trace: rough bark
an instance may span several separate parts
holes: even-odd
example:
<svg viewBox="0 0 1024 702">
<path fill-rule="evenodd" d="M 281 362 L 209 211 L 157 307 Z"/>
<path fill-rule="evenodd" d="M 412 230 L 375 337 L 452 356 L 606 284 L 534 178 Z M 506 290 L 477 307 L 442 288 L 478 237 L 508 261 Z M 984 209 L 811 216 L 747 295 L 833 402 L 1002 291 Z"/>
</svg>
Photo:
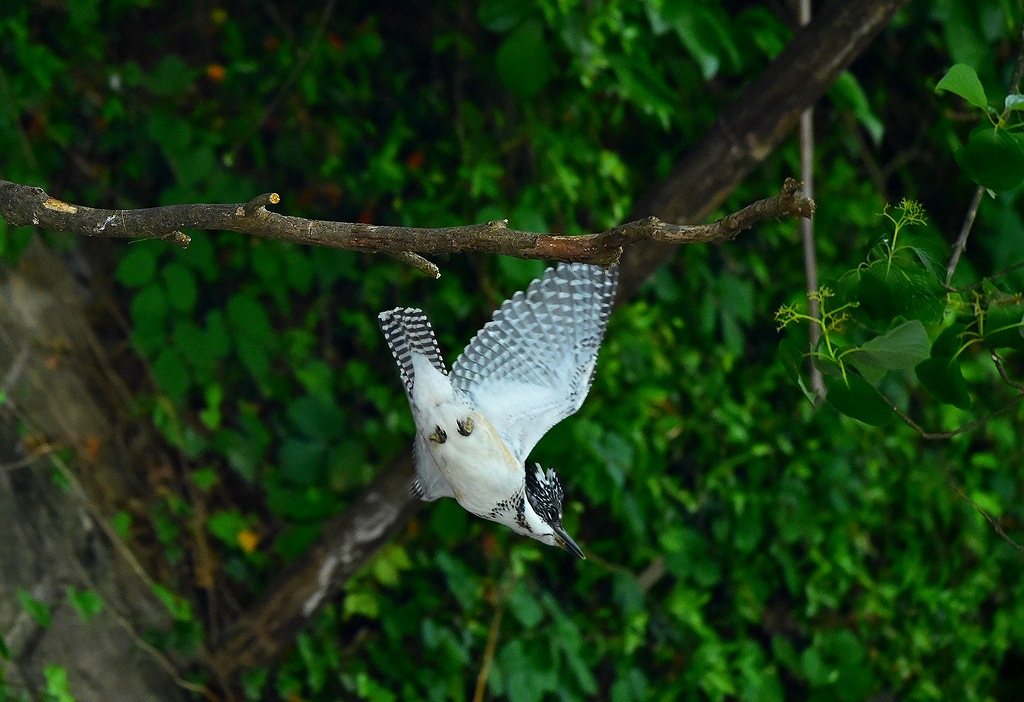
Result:
<svg viewBox="0 0 1024 702">
<path fill-rule="evenodd" d="M 266 210 L 266 205 L 280 201 L 276 194 L 262 195 L 245 204 L 189 204 L 130 210 L 102 210 L 65 202 L 48 195 L 43 189 L 0 180 L 0 214 L 13 226 L 34 225 L 60 232 L 104 238 L 161 239 L 186 247 L 191 237 L 179 230 L 185 228 L 241 232 L 260 237 L 294 243 L 392 255 L 438 278 L 438 268 L 419 254 L 446 254 L 470 251 L 505 254 L 525 258 L 562 261 L 574 261 L 608 265 L 617 262 L 624 248 L 649 242 L 682 243 L 710 243 L 728 240 L 762 220 L 785 217 L 811 217 L 814 204 L 789 180 L 779 195 L 759 201 L 710 224 L 679 225 L 663 222 L 652 216 L 629 222 L 600 233 L 580 236 L 562 236 L 509 229 L 505 219 L 481 224 L 433 229 L 313 220 L 282 215 Z"/>
<path fill-rule="evenodd" d="M 143 646 L 139 634 L 149 629 L 166 629 L 170 622 L 126 548 L 107 527 L 101 514 L 114 505 L 102 503 L 122 486 L 128 492 L 137 475 L 136 467 L 111 439 L 113 433 L 108 413 L 118 385 L 105 382 L 100 392 L 90 378 L 102 364 L 78 292 L 63 262 L 39 244 L 24 253 L 18 270 L 0 267 L 0 386 L 8 401 L 0 411 L 0 635 L 13 657 L 1 662 L 4 678 L 14 691 L 28 691 L 34 699 L 43 699 L 45 666 L 58 665 L 66 670 L 70 686 L 78 702 L 149 701 L 185 699 L 166 659 Z M 104 609 L 86 624 L 66 597 L 68 588 L 99 594 Z M 44 627 L 19 602 L 19 590 L 42 602 L 50 612 L 50 624 Z M 61 462 L 54 450 L 70 448 L 80 464 L 74 472 Z M 20 437 L 14 429 L 21 424 L 29 433 Z M 80 483 L 77 474 L 89 480 L 89 489 Z M 53 479 L 56 471 L 68 487 Z"/>
</svg>

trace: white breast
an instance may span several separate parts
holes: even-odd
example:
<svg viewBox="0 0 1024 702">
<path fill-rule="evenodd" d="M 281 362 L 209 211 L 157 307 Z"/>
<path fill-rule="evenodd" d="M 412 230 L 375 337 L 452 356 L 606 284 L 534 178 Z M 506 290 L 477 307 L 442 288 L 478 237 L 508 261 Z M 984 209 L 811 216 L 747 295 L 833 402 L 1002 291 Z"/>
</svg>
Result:
<svg viewBox="0 0 1024 702">
<path fill-rule="evenodd" d="M 415 381 L 411 401 L 417 428 L 417 441 L 423 442 L 422 455 L 433 461 L 451 486 L 457 500 L 466 510 L 486 518 L 495 505 L 521 490 L 525 482 L 524 467 L 512 455 L 489 420 L 474 409 L 467 398 L 451 386 L 449 378 L 434 368 L 425 358 L 414 358 Z M 467 437 L 458 431 L 459 423 L 469 419 L 474 427 Z M 438 426 L 446 439 L 440 444 L 430 439 Z"/>
</svg>

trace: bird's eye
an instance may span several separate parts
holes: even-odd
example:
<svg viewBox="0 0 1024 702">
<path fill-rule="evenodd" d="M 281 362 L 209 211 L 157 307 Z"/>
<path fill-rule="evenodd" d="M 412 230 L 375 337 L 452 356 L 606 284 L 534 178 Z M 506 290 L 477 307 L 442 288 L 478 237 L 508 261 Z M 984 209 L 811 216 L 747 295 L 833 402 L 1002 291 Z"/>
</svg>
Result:
<svg viewBox="0 0 1024 702">
<path fill-rule="evenodd" d="M 471 417 L 467 417 L 465 421 L 457 420 L 458 432 L 463 436 L 470 436 L 474 428 L 474 424 Z"/>
</svg>

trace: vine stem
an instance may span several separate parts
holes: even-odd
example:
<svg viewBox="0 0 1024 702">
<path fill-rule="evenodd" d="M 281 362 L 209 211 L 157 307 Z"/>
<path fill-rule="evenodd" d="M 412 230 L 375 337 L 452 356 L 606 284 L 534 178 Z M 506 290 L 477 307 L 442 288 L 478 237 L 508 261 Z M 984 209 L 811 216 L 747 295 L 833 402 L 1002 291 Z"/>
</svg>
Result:
<svg viewBox="0 0 1024 702">
<path fill-rule="evenodd" d="M 819 301 L 810 296 L 818 290 L 816 248 L 813 221 L 808 218 L 799 222 L 803 248 L 805 273 L 809 300 L 809 313 L 818 323 L 812 321 L 809 325 L 809 342 L 811 353 L 817 346 L 821 337 Z M 801 113 L 799 126 L 802 191 L 807 198 L 813 197 L 814 153 L 813 106 L 809 106 Z M 826 392 L 822 372 L 811 363 L 810 368 L 811 387 L 819 403 L 824 398 Z M 809 24 L 811 17 L 811 0 L 800 0 L 798 14 L 801 27 Z"/>
<path fill-rule="evenodd" d="M 507 592 L 502 592 L 499 597 L 489 630 L 488 637 L 484 652 L 482 664 L 477 679 L 473 698 L 474 702 L 483 702 L 489 671 L 495 655 L 503 617 L 505 609 L 505 603 Z"/>
</svg>

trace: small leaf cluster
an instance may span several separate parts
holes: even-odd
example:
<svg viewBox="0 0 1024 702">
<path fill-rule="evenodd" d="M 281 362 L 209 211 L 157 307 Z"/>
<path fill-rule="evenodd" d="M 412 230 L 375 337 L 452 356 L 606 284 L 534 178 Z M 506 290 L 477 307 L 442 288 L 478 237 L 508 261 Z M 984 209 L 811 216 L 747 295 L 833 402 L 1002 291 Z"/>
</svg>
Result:
<svg viewBox="0 0 1024 702">
<path fill-rule="evenodd" d="M 972 290 L 956 291 L 943 284 L 944 269 L 940 265 L 942 247 L 932 232 L 908 229 L 927 224 L 920 203 L 902 201 L 892 214 L 887 207 L 882 216 L 891 229 L 881 236 L 864 263 L 840 277 L 836 283 L 837 292 L 826 286 L 809 295 L 819 308 L 815 317 L 793 305 L 784 305 L 775 313 L 780 331 L 799 321 L 809 322 L 820 329 L 820 343 L 805 354 L 796 339 L 788 336 L 779 349 L 793 379 L 807 389 L 799 375 L 803 356 L 809 355 L 815 367 L 823 373 L 828 402 L 842 413 L 876 426 L 895 420 L 894 406 L 879 389 L 891 374 L 913 371 L 917 381 L 938 401 L 967 411 L 973 403 L 960 363 L 982 347 L 995 352 L 1024 349 L 1024 297 L 1018 292 L 1009 292 L 988 279 Z"/>
<path fill-rule="evenodd" d="M 1024 120 L 1020 119 L 1024 107 L 1024 98 L 1015 87 L 1005 98 L 1001 109 L 997 109 L 991 105 L 981 81 L 973 68 L 964 64 L 954 64 L 934 88 L 937 93 L 948 91 L 961 97 L 969 104 L 982 112 L 988 119 L 989 124 L 983 124 L 972 130 L 965 145 L 956 152 L 956 162 L 978 184 L 992 191 L 1012 190 L 1024 183 Z"/>
</svg>

